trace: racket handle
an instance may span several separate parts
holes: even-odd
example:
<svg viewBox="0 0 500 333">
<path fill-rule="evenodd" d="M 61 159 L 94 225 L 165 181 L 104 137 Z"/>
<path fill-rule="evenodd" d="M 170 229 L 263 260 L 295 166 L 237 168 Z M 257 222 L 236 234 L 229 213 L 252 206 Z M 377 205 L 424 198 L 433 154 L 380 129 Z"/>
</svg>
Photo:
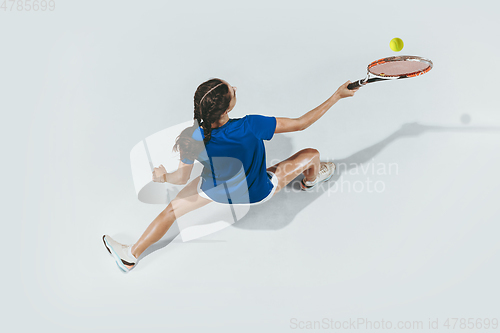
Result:
<svg viewBox="0 0 500 333">
<path fill-rule="evenodd" d="M 348 85 L 347 87 L 349 90 L 353 90 L 360 87 L 361 86 L 360 81 L 362 80 L 358 80 L 358 81 L 353 82 Z"/>
</svg>

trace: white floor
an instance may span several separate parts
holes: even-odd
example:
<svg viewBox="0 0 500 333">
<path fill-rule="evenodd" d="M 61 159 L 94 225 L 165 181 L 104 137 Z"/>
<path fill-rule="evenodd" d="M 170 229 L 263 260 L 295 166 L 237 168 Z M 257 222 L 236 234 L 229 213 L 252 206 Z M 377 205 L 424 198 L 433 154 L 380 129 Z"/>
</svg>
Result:
<svg viewBox="0 0 500 333">
<path fill-rule="evenodd" d="M 0 11 L 0 35 L 4 43 L 0 81 L 4 183 L 4 260 L 2 301 L 3 325 L 9 332 L 137 331 L 184 332 L 269 332 L 341 330 L 372 331 L 424 331 L 449 331 L 446 322 L 458 330 L 465 320 L 472 333 L 490 321 L 490 330 L 498 320 L 499 278 L 500 115 L 498 100 L 498 45 L 496 41 L 498 4 L 492 1 L 436 3 L 389 1 L 377 6 L 370 2 L 245 2 L 143 3 L 83 1 L 69 3 L 57 1 L 53 12 Z M 297 180 L 264 205 L 254 206 L 242 220 L 219 232 L 185 244 L 175 237 L 175 228 L 149 250 L 132 272 L 123 275 L 102 245 L 102 233 L 125 243 L 134 242 L 165 206 L 144 204 L 137 200 L 131 176 L 129 154 L 133 145 L 154 132 L 192 118 L 193 96 L 197 86 L 210 77 L 220 77 L 238 87 L 238 102 L 230 116 L 237 118 L 252 113 L 296 118 L 324 102 L 343 82 L 364 77 L 367 63 L 395 53 L 388 48 L 392 37 L 401 37 L 406 45 L 401 54 L 421 55 L 434 61 L 434 69 L 420 78 L 373 84 L 362 88 L 353 98 L 341 100 L 322 119 L 303 132 L 277 135 L 267 145 L 268 166 L 305 147 L 318 147 L 324 160 L 336 160 L 341 171 L 317 193 L 298 192 Z M 396 14 L 390 19 L 377 20 L 390 10 Z"/>
</svg>

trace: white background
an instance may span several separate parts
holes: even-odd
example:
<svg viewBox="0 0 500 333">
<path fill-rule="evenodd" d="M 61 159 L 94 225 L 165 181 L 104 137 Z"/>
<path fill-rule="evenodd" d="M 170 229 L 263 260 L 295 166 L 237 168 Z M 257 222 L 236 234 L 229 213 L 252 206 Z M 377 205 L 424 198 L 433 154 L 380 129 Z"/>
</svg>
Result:
<svg viewBox="0 0 500 333">
<path fill-rule="evenodd" d="M 496 1 L 137 1 L 56 1 L 55 11 L 19 11 L 8 1 L 6 11 L 0 9 L 0 94 L 2 158 L 2 326 L 6 332 L 135 331 L 180 332 L 278 332 L 299 331 L 291 322 L 358 319 L 391 321 L 394 327 L 398 321 L 422 321 L 427 330 L 429 318 L 439 321 L 439 331 L 449 331 L 442 325 L 447 318 L 499 318 L 499 150 L 500 146 L 498 14 L 500 7 Z M 324 160 L 345 161 L 363 166 L 397 164 L 397 173 L 382 175 L 353 168 L 333 178 L 330 183 L 378 181 L 385 185 L 381 193 L 366 190 L 307 193 L 292 192 L 300 178 L 264 205 L 252 207 L 248 215 L 231 227 L 191 243 L 165 238 L 128 274 L 121 273 L 103 246 L 101 236 L 107 234 L 124 243 L 135 242 L 164 206 L 139 203 L 134 192 L 129 159 L 130 149 L 143 138 L 165 128 L 192 119 L 194 93 L 198 85 L 212 77 L 222 78 L 238 88 L 238 103 L 229 116 L 238 118 L 250 113 L 296 118 L 324 102 L 344 81 L 364 78 L 368 62 L 396 54 L 419 55 L 433 60 L 435 68 L 420 78 L 371 84 L 360 89 L 354 97 L 342 100 L 304 132 L 276 135 L 267 145 L 268 166 L 306 147 L 318 148 Z M 393 52 L 388 45 L 393 36 L 405 41 L 403 52 Z"/>
</svg>

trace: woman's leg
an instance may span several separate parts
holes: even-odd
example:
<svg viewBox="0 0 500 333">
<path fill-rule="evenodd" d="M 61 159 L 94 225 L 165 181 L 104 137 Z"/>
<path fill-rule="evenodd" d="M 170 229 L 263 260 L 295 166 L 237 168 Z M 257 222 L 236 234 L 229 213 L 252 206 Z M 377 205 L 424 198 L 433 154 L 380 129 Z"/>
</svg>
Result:
<svg viewBox="0 0 500 333">
<path fill-rule="evenodd" d="M 306 148 L 294 154 L 287 159 L 267 168 L 267 170 L 276 174 L 278 181 L 278 185 L 275 191 L 274 195 L 280 190 L 294 179 L 300 174 L 303 173 L 307 181 L 313 181 L 316 177 L 319 171 L 320 165 L 320 154 L 318 150 L 313 148 Z"/>
<path fill-rule="evenodd" d="M 200 197 L 197 191 L 197 187 L 199 182 L 199 177 L 197 177 L 182 189 L 175 198 L 152 222 L 140 238 L 132 247 L 131 252 L 137 258 L 151 245 L 155 243 L 161 239 L 176 219 L 191 211 L 204 206 L 213 201 Z M 275 194 L 301 173 L 303 173 L 307 180 L 313 181 L 318 173 L 320 165 L 319 155 L 319 151 L 313 148 L 306 148 L 296 153 L 287 159 L 266 169 L 274 173 L 278 178 L 278 185 Z"/>
<path fill-rule="evenodd" d="M 152 222 L 137 242 L 132 246 L 131 253 L 137 258 L 151 245 L 159 241 L 168 230 L 175 220 L 180 217 L 189 212 L 206 205 L 212 201 L 199 196 L 197 189 L 200 177 L 197 177 L 183 188 L 169 204 Z"/>
</svg>

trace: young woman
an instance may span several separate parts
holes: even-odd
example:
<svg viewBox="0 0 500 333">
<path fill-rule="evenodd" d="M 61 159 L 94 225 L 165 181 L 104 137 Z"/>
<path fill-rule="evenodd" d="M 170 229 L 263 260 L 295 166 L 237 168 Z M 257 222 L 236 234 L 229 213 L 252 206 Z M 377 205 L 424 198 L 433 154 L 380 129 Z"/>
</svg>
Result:
<svg viewBox="0 0 500 333">
<path fill-rule="evenodd" d="M 202 174 L 186 185 L 170 203 L 153 221 L 135 244 L 125 245 L 117 242 L 107 235 L 103 236 L 104 245 L 116 261 L 119 268 L 126 272 L 130 271 L 135 266 L 140 255 L 150 246 L 161 239 L 176 219 L 189 212 L 215 201 L 233 204 L 257 204 L 267 201 L 301 173 L 305 176 L 301 182 L 301 189 L 308 191 L 319 183 L 330 179 L 336 168 L 332 162 L 320 162 L 320 155 L 318 150 L 311 148 L 300 150 L 289 158 L 266 169 L 266 158 L 263 140 L 270 140 L 275 133 L 302 131 L 310 126 L 322 116 L 340 99 L 353 96 L 356 91 L 347 89 L 348 81 L 338 88 L 336 92 L 322 104 L 298 118 L 272 117 L 257 115 L 248 115 L 242 118 L 230 119 L 228 114 L 236 104 L 236 88 L 223 80 L 215 78 L 202 83 L 197 89 L 194 96 L 194 125 L 184 130 L 177 139 L 174 150 L 179 151 L 181 159 L 178 169 L 174 172 L 168 174 L 162 165 L 153 171 L 153 180 L 159 182 L 168 182 L 174 184 L 186 184 L 190 177 L 194 160 L 198 159 L 204 166 Z"/>
</svg>

